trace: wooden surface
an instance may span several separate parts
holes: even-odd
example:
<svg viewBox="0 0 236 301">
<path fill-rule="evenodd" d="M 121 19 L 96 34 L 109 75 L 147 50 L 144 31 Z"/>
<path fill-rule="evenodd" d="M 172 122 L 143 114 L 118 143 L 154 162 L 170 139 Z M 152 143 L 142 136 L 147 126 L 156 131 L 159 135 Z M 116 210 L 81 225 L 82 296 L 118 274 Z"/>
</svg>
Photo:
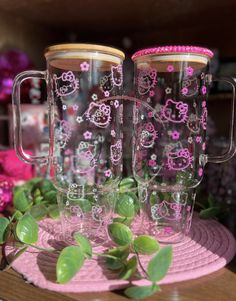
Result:
<svg viewBox="0 0 236 301">
<path fill-rule="evenodd" d="M 232 301 L 236 300 L 236 257 L 227 267 L 220 270 L 207 276 L 202 277 L 198 279 L 162 286 L 162 292 L 158 293 L 155 295 L 146 299 L 152 301 L 156 300 L 161 301 Z M 86 293 L 80 294 L 62 294 L 37 288 L 30 284 L 25 283 L 21 276 L 12 270 L 0 274 L 0 301 L 56 301 L 71 301 L 75 300 L 82 301 L 116 301 L 129 300 L 121 294 L 123 292 Z"/>
</svg>

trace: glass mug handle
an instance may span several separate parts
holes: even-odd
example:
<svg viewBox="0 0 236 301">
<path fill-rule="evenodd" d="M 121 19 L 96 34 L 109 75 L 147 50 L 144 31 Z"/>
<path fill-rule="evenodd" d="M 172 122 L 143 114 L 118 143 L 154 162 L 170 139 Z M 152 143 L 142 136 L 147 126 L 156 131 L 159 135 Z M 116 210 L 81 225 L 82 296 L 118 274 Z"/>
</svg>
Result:
<svg viewBox="0 0 236 301">
<path fill-rule="evenodd" d="M 12 98 L 13 114 L 14 144 L 16 152 L 19 158 L 23 161 L 30 164 L 44 164 L 48 162 L 48 156 L 32 156 L 26 153 L 25 152 L 22 145 L 22 137 L 21 120 L 20 97 L 20 95 L 21 83 L 26 80 L 32 78 L 43 79 L 46 81 L 47 72 L 45 71 L 37 71 L 31 70 L 29 71 L 25 71 L 21 73 L 16 76 L 13 83 Z"/>
<path fill-rule="evenodd" d="M 236 123 L 235 125 L 236 119 L 235 103 L 236 91 L 236 84 L 233 78 L 216 78 L 212 77 L 212 81 L 216 81 L 223 82 L 230 84 L 232 86 L 232 90 L 231 113 L 230 121 L 229 140 L 230 140 L 228 149 L 227 150 L 223 155 L 213 156 L 208 156 L 207 154 L 207 160 L 205 161 L 212 163 L 221 163 L 225 162 L 229 160 L 234 156 L 236 148 L 235 149 L 236 129 Z"/>
</svg>

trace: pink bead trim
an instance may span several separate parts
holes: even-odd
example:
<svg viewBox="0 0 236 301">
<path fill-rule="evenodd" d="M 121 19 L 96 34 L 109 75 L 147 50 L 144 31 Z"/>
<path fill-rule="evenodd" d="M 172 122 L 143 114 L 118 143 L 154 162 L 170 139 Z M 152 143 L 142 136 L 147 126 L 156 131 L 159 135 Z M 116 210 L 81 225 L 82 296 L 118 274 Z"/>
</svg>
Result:
<svg viewBox="0 0 236 301">
<path fill-rule="evenodd" d="M 196 54 L 208 56 L 210 58 L 212 58 L 214 55 L 212 51 L 206 48 L 199 47 L 195 46 L 161 46 L 159 47 L 149 48 L 137 51 L 137 52 L 133 54 L 132 59 L 133 60 L 137 59 L 138 57 L 142 57 L 142 56 L 155 54 L 158 55 L 162 54 L 179 53 L 194 53 Z"/>
</svg>

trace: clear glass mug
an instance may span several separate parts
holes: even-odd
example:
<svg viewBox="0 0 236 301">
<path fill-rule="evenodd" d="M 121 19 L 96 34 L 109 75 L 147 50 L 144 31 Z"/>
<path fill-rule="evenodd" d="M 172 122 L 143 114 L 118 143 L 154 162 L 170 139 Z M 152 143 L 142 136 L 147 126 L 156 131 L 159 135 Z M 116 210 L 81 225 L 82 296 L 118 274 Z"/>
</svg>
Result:
<svg viewBox="0 0 236 301">
<path fill-rule="evenodd" d="M 50 164 L 50 177 L 58 191 L 58 200 L 61 211 L 61 216 L 65 232 L 70 234 L 74 231 L 80 231 L 99 240 L 107 239 L 104 225 L 110 222 L 114 206 L 116 189 L 122 174 L 122 104 L 118 96 L 122 95 L 123 77 L 122 68 L 124 53 L 114 48 L 104 46 L 87 44 L 63 44 L 48 47 L 45 52 L 47 71 L 28 71 L 21 73 L 15 78 L 13 90 L 13 106 L 15 125 L 14 131 L 15 135 L 15 146 L 18 156 L 24 161 L 31 164 Z M 46 81 L 47 87 L 49 118 L 49 156 L 34 157 L 25 153 L 22 146 L 20 103 L 20 84 L 28 78 L 40 78 Z"/>
<path fill-rule="evenodd" d="M 139 101 L 134 106 L 133 118 L 134 128 L 133 151 L 133 174 L 139 185 L 139 193 L 144 211 L 151 222 L 149 231 L 156 235 L 162 240 L 170 242 L 170 237 L 175 237 L 174 240 L 179 239 L 179 234 L 186 234 L 189 230 L 189 221 L 192 215 L 196 188 L 202 180 L 204 167 L 207 162 L 221 163 L 230 159 L 235 154 L 234 138 L 235 132 L 234 128 L 235 118 L 235 82 L 231 79 L 219 79 L 230 84 L 233 89 L 232 114 L 230 121 L 230 143 L 227 152 L 223 155 L 213 157 L 206 154 L 207 102 L 209 89 L 214 78 L 209 72 L 209 61 L 214 55 L 209 49 L 191 46 L 164 46 L 137 51 L 132 57 L 135 65 L 135 94 Z"/>
</svg>

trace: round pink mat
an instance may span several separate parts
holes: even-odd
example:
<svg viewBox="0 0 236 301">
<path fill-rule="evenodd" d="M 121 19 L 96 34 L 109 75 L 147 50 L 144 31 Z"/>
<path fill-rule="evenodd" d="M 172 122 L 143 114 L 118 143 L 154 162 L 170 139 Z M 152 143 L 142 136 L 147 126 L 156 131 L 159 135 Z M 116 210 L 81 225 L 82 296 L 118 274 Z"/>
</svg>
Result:
<svg viewBox="0 0 236 301">
<path fill-rule="evenodd" d="M 172 265 L 166 277 L 159 283 L 164 284 L 197 278 L 201 276 L 209 274 L 225 266 L 234 256 L 236 252 L 236 242 L 232 234 L 226 228 L 216 221 L 210 220 L 201 220 L 196 217 L 193 220 L 191 233 L 183 242 L 173 245 L 174 255 Z M 87 260 L 78 274 L 68 284 L 62 285 L 57 284 L 55 280 L 55 267 L 57 258 L 57 254 L 53 253 L 39 252 L 34 249 L 30 249 L 13 263 L 13 268 L 22 275 L 27 281 L 39 287 L 55 291 L 66 292 L 95 292 L 119 289 L 127 286 L 130 282 L 117 279 L 117 274 L 107 269 L 100 260 Z M 40 223 L 40 229 L 38 246 L 58 248 L 62 246 L 61 235 L 61 227 L 59 222 L 46 219 Z M 132 282 L 137 285 L 144 285 L 148 283 L 146 280 L 137 280 Z M 141 259 L 144 266 L 148 263 L 149 258 L 144 255 Z M 6 251 L 8 255 L 15 250 L 9 247 Z M 102 248 L 96 248 L 96 252 L 102 251 Z"/>
</svg>

